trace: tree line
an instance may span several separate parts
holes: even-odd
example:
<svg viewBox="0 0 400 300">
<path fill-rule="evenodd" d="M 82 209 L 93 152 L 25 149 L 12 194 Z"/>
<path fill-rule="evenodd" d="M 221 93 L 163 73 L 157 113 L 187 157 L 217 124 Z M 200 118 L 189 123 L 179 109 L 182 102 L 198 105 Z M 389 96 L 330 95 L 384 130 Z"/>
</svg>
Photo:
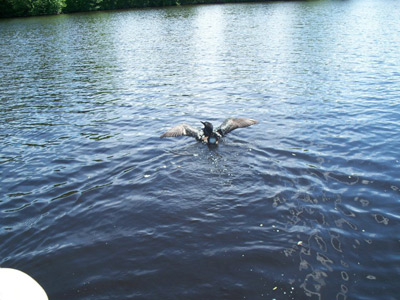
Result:
<svg viewBox="0 0 400 300">
<path fill-rule="evenodd" d="M 0 17 L 18 17 L 25 16 L 48 15 L 64 13 L 103 10 L 122 9 L 148 7 L 167 6 L 184 4 L 211 3 L 235 2 L 240 0 L 182 0 L 0 0 Z"/>
</svg>

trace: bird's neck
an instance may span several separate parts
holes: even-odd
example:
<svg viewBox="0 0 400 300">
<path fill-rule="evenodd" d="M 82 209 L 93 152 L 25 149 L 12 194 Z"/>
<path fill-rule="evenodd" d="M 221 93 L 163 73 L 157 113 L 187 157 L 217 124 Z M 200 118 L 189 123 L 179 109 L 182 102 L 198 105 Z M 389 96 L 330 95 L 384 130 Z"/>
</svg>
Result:
<svg viewBox="0 0 400 300">
<path fill-rule="evenodd" d="M 209 136 L 213 135 L 213 129 L 209 128 L 204 128 L 203 131 L 205 136 Z"/>
</svg>

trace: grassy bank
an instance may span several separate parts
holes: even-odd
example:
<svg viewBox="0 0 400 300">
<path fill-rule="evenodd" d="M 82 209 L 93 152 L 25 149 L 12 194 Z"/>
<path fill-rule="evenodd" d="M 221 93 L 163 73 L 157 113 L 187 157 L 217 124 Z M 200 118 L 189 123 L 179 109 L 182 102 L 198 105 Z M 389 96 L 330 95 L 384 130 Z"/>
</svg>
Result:
<svg viewBox="0 0 400 300">
<path fill-rule="evenodd" d="M 194 4 L 219 3 L 246 2 L 246 0 L 0 0 L 0 17 L 19 17 L 26 16 L 49 15 L 64 13 L 79 12 L 103 10 L 109 10 L 133 8 L 154 7 Z M 252 2 L 257 1 L 258 0 L 247 0 Z"/>
</svg>

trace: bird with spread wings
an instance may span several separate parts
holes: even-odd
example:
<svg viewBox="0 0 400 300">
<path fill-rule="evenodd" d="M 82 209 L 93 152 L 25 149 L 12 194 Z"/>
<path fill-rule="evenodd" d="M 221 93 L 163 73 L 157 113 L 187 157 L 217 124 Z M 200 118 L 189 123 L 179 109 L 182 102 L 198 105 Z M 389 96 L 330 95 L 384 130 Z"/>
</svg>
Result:
<svg viewBox="0 0 400 300">
<path fill-rule="evenodd" d="M 198 129 L 194 128 L 189 125 L 185 124 L 181 124 L 171 128 L 171 129 L 161 135 L 161 138 L 168 137 L 188 136 L 193 137 L 197 140 L 204 142 L 208 144 L 218 144 L 219 140 L 230 132 L 236 129 L 250 126 L 258 123 L 257 121 L 252 119 L 246 118 L 228 118 L 218 127 L 214 129 L 213 125 L 209 122 L 201 122 L 205 127 Z"/>
</svg>

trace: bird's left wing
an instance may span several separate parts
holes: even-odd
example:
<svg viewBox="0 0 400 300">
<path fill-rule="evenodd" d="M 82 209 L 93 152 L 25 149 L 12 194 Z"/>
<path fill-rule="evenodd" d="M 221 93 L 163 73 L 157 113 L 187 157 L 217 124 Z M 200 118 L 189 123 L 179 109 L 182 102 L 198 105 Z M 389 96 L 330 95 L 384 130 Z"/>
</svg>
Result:
<svg viewBox="0 0 400 300">
<path fill-rule="evenodd" d="M 193 138 L 199 139 L 200 137 L 199 130 L 195 129 L 192 127 L 186 124 L 181 124 L 172 128 L 160 136 L 161 138 L 166 137 L 188 136 L 195 137 Z"/>
<path fill-rule="evenodd" d="M 258 121 L 252 119 L 246 118 L 228 118 L 217 128 L 217 132 L 224 136 L 235 129 L 240 128 L 247 127 L 258 123 Z"/>
</svg>

